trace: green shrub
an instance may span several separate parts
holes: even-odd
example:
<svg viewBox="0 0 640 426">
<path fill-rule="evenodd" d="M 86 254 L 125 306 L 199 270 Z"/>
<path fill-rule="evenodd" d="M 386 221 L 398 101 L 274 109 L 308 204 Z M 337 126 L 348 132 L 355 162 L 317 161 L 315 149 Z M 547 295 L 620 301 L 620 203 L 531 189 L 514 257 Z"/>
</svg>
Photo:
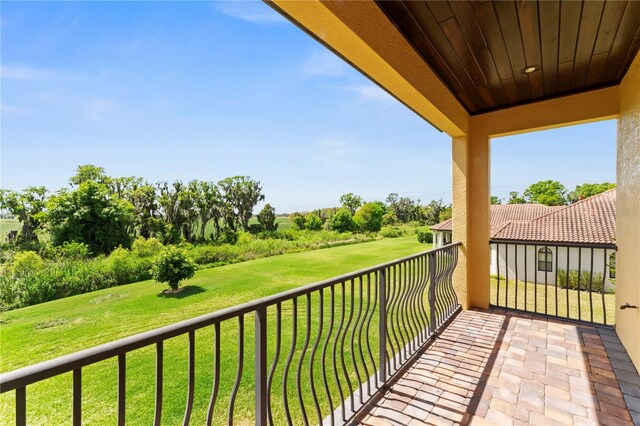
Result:
<svg viewBox="0 0 640 426">
<path fill-rule="evenodd" d="M 151 279 L 150 266 L 151 268 L 151 259 L 148 257 L 140 257 L 135 255 L 127 249 L 120 247 L 111 253 L 107 259 L 107 268 L 113 275 L 118 285 Z"/>
<path fill-rule="evenodd" d="M 33 251 L 24 251 L 16 253 L 16 254 L 13 260 L 12 273 L 13 271 L 14 276 L 19 276 L 32 271 L 36 271 L 42 269 L 44 263 L 42 257 L 37 253 Z"/>
<path fill-rule="evenodd" d="M 183 250 L 173 247 L 167 247 L 154 261 L 151 269 L 152 277 L 158 282 L 168 284 L 173 291 L 179 288 L 181 281 L 188 279 L 194 276 L 196 268 L 195 264 L 186 255 Z"/>
<path fill-rule="evenodd" d="M 377 232 L 381 230 L 385 209 L 378 203 L 367 203 L 358 209 L 354 216 L 354 220 L 358 229 L 364 232 Z"/>
<path fill-rule="evenodd" d="M 157 239 L 152 237 L 150 238 L 139 237 L 132 243 L 132 253 L 137 256 L 142 258 L 153 257 L 159 254 L 164 249 L 164 245 Z"/>
<path fill-rule="evenodd" d="M 419 243 L 423 243 L 432 244 L 433 242 L 433 236 L 431 232 L 423 230 L 419 230 L 417 233 L 417 238 Z"/>
<path fill-rule="evenodd" d="M 387 226 L 381 229 L 380 233 L 383 237 L 388 238 L 393 238 L 400 237 L 402 234 L 401 230 L 395 227 Z"/>
<path fill-rule="evenodd" d="M 266 204 L 257 216 L 258 222 L 262 229 L 266 231 L 276 231 L 278 227 L 278 223 L 276 221 L 276 217 L 275 210 L 270 204 Z"/>
<path fill-rule="evenodd" d="M 236 244 L 238 241 L 239 236 L 239 232 L 230 230 L 229 229 L 225 229 L 222 233 L 221 238 L 222 236 L 222 242 L 228 244 Z"/>
<path fill-rule="evenodd" d="M 304 215 L 298 212 L 293 212 L 289 217 L 290 221 L 292 225 L 295 229 L 302 230 L 306 228 L 306 220 Z"/>
<path fill-rule="evenodd" d="M 313 213 L 308 213 L 305 217 L 305 225 L 306 229 L 310 230 L 315 231 L 321 230 L 323 225 L 322 220 L 317 214 L 312 212 Z"/>
<path fill-rule="evenodd" d="M 91 254 L 88 245 L 84 243 L 80 242 L 71 241 L 67 241 L 60 246 L 54 248 L 55 252 L 55 257 L 59 258 L 76 260 L 87 259 Z"/>
<path fill-rule="evenodd" d="M 557 281 L 558 287 L 565 289 L 566 288 L 577 290 L 579 285 L 580 290 L 589 290 L 597 292 L 601 292 L 603 288 L 603 274 L 599 272 L 593 274 L 592 280 L 590 285 L 591 272 L 583 269 L 580 273 L 576 270 L 570 270 L 567 278 L 567 270 L 557 270 Z M 580 278 L 579 283 L 578 282 L 578 277 Z"/>
<path fill-rule="evenodd" d="M 342 233 L 352 231 L 355 229 L 355 223 L 351 214 L 349 210 L 345 208 L 341 208 L 332 216 L 330 224 L 330 228 L 335 231 Z"/>
</svg>

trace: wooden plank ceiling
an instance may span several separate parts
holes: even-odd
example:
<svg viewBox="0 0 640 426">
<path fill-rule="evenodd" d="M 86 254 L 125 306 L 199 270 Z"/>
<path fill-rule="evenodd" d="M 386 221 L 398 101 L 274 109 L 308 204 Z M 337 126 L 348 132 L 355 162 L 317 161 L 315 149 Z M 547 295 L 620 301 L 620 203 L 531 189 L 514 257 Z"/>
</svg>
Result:
<svg viewBox="0 0 640 426">
<path fill-rule="evenodd" d="M 640 47 L 640 1 L 455 1 L 438 0 L 418 1 L 377 1 L 378 5 L 468 111 L 472 115 L 502 108 L 617 84 L 623 77 Z M 525 73 L 527 67 L 533 67 L 533 72 Z"/>
</svg>

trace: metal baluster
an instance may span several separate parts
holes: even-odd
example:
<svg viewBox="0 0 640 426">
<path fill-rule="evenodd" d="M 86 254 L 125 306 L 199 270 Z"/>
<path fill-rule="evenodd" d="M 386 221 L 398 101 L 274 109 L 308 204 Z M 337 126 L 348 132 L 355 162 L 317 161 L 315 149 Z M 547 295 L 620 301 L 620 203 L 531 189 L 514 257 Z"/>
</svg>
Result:
<svg viewBox="0 0 640 426">
<path fill-rule="evenodd" d="M 119 354 L 118 357 L 118 425 L 121 426 L 125 424 L 126 420 L 125 414 L 126 406 L 126 354 Z"/>
<path fill-rule="evenodd" d="M 537 279 L 539 267 L 539 254 L 537 249 L 537 245 L 534 244 L 534 252 L 536 264 L 535 263 L 534 276 L 534 312 L 538 313 L 537 306 L 538 301 L 537 299 L 538 281 Z"/>
<path fill-rule="evenodd" d="M 363 281 L 361 275 L 358 280 L 359 284 L 359 293 L 358 314 L 355 321 L 351 336 L 352 352 L 352 358 L 355 368 L 358 382 L 359 396 L 360 403 L 363 404 L 363 391 L 362 386 L 363 382 L 361 378 L 356 358 L 353 347 L 354 347 L 356 332 L 358 336 L 357 345 L 360 357 L 363 363 L 364 363 L 361 340 L 362 332 L 362 324 L 361 320 L 362 316 L 363 294 Z"/>
<path fill-rule="evenodd" d="M 284 406 L 288 425 L 293 426 L 291 415 L 288 402 L 287 386 L 288 382 L 288 374 L 295 352 L 297 340 L 297 298 L 292 298 L 292 341 L 289 353 L 286 361 L 283 375 L 282 388 Z"/>
<path fill-rule="evenodd" d="M 589 290 L 590 321 L 593 322 L 593 300 L 592 296 L 593 274 L 593 267 L 594 257 L 593 253 L 594 249 L 590 247 L 590 269 Z M 604 275 L 603 277 L 603 286 L 604 284 Z"/>
<path fill-rule="evenodd" d="M 220 376 L 220 323 L 215 323 L 214 328 L 214 361 L 213 366 L 214 370 L 214 374 L 212 391 L 208 408 L 207 416 L 206 421 L 207 426 L 209 426 L 212 424 L 215 405 L 217 399 L 219 386 Z"/>
<path fill-rule="evenodd" d="M 379 317 L 378 327 L 379 333 L 379 366 L 380 381 L 381 385 L 385 384 L 387 380 L 387 358 L 386 354 L 387 332 L 387 314 L 386 310 L 387 306 L 386 295 L 386 269 L 379 270 L 378 283 Z"/>
<path fill-rule="evenodd" d="M 429 326 L 430 335 L 434 333 L 436 329 L 436 301 L 435 303 L 436 295 L 436 263 L 435 252 L 428 253 L 429 259 L 429 280 L 430 282 L 428 298 L 429 302 L 429 313 L 430 317 Z"/>
<path fill-rule="evenodd" d="M 548 257 L 548 246 L 545 245 L 544 258 L 544 262 L 545 268 L 544 267 L 545 286 L 545 293 L 544 291 L 545 297 L 545 314 L 548 314 L 548 273 L 547 269 Z"/>
<path fill-rule="evenodd" d="M 272 364 L 269 373 L 267 388 L 267 404 L 269 424 L 273 425 L 274 423 L 271 402 L 271 395 L 274 375 L 279 361 L 281 349 L 281 336 L 282 332 L 281 327 L 281 303 L 276 303 L 276 331 L 275 352 Z"/>
<path fill-rule="evenodd" d="M 396 331 L 399 326 L 396 323 L 394 326 L 394 314 L 397 314 L 397 302 L 398 297 L 396 267 L 394 266 L 389 268 L 389 272 L 391 276 L 389 280 L 389 291 L 392 297 L 389 299 L 388 314 L 388 323 L 391 331 L 389 340 L 391 351 L 389 362 L 393 362 L 393 366 L 394 372 L 397 368 L 397 360 L 396 353 L 400 353 L 401 347 L 397 336 Z M 397 347 L 392 344 L 395 339 Z M 387 327 L 387 332 L 389 332 L 389 327 Z"/>
<path fill-rule="evenodd" d="M 349 317 L 346 325 L 343 331 L 341 338 L 340 350 L 342 371 L 346 381 L 349 391 L 349 395 L 353 395 L 353 389 L 351 381 L 346 367 L 344 345 L 345 339 L 353 318 L 353 303 L 354 291 L 353 286 L 354 284 L 352 279 L 351 281 L 351 298 L 350 304 Z M 351 410 L 354 411 L 354 402 L 352 397 L 350 400 Z M 345 411 L 343 406 L 343 420 L 346 421 L 347 419 Z"/>
<path fill-rule="evenodd" d="M 375 378 L 375 387 L 378 388 L 379 386 L 379 378 L 377 374 L 377 368 L 372 352 L 370 341 L 370 328 L 372 320 L 376 310 L 378 298 L 378 276 L 374 272 L 376 281 L 373 286 L 374 295 L 368 297 L 373 300 L 373 304 L 371 309 L 367 323 L 366 330 L 366 336 L 367 348 L 370 360 L 372 364 L 372 370 L 374 374 Z M 385 344 L 384 340 L 379 340 L 380 347 L 384 349 Z M 369 274 L 368 279 L 368 288 L 371 283 L 371 277 Z M 383 365 L 382 363 L 381 368 L 384 368 Z"/>
<path fill-rule="evenodd" d="M 162 409 L 163 383 L 163 342 L 161 341 L 156 344 L 156 385 L 155 402 L 154 425 L 159 426 L 161 421 Z"/>
<path fill-rule="evenodd" d="M 184 416 L 183 425 L 188 425 L 190 420 L 193 404 L 194 395 L 195 377 L 195 331 L 190 331 L 188 334 L 189 343 L 188 358 L 188 387 L 186 407 Z"/>
<path fill-rule="evenodd" d="M 558 245 L 555 250 L 555 261 L 554 265 L 555 271 L 555 307 L 556 307 L 555 311 L 555 315 L 558 316 L 558 282 L 559 252 L 560 247 Z"/>
<path fill-rule="evenodd" d="M 496 242 L 496 264 L 497 276 L 496 281 L 497 279 L 496 288 L 496 306 L 500 306 L 499 302 L 500 284 L 500 259 L 499 255 L 500 251 L 499 250 L 500 244 Z"/>
<path fill-rule="evenodd" d="M 514 252 L 515 266 L 514 270 L 515 274 L 515 309 L 518 309 L 518 292 L 519 294 L 518 287 L 518 276 L 519 278 L 518 269 L 518 244 L 514 244 Z"/>
<path fill-rule="evenodd" d="M 566 267 L 567 265 L 566 272 L 566 298 L 567 306 L 566 315 L 568 319 L 570 316 L 570 299 L 569 294 L 570 272 L 570 247 L 567 247 L 566 250 L 567 255 L 566 256 Z"/>
<path fill-rule="evenodd" d="M 322 354 L 322 362 L 321 366 L 323 379 L 323 383 L 325 392 L 329 406 L 329 414 L 332 426 L 334 423 L 334 411 L 333 404 L 327 378 L 326 371 L 326 355 L 327 349 L 333 330 L 334 320 L 335 300 L 334 296 L 335 296 L 334 286 L 332 285 L 330 288 L 330 299 L 331 303 L 330 310 L 330 323 L 325 340 L 323 345 Z"/>
<path fill-rule="evenodd" d="M 606 316 L 606 312 L 605 295 L 604 297 L 605 290 L 606 278 L 608 274 L 610 278 L 610 274 L 611 273 L 607 274 L 607 261 L 608 259 L 607 254 L 607 250 L 606 248 L 602 251 L 604 251 L 603 258 L 603 282 L 601 292 L 602 305 L 603 317 L 603 324 L 607 325 Z M 611 265 L 609 265 L 609 268 L 611 268 Z"/>
<path fill-rule="evenodd" d="M 340 284 L 341 284 L 341 309 L 340 322 L 339 326 L 337 330 L 332 349 L 332 361 L 334 377 L 337 385 L 340 398 L 340 403 L 342 408 L 343 418 L 345 409 L 344 404 L 344 395 L 340 381 L 338 371 L 337 359 L 336 356 L 338 344 L 344 323 L 345 309 L 345 285 L 343 280 Z"/>
<path fill-rule="evenodd" d="M 310 339 L 311 317 L 311 300 L 310 293 L 307 293 L 306 298 L 306 331 L 302 350 L 298 361 L 296 379 L 296 385 L 298 400 L 302 414 L 304 424 L 308 426 L 308 419 L 302 394 L 301 379 L 303 362 L 307 351 Z"/>
<path fill-rule="evenodd" d="M 15 399 L 16 415 L 16 426 L 26 426 L 26 387 L 23 386 L 16 389 L 15 392 L 16 401 Z"/>
<path fill-rule="evenodd" d="M 509 306 L 508 301 L 509 279 L 509 254 L 508 256 L 509 250 L 509 244 L 505 244 L 505 275 L 506 273 L 505 280 L 505 304 L 504 306 L 508 308 Z"/>
<path fill-rule="evenodd" d="M 256 426 L 266 426 L 268 419 L 268 393 L 267 384 L 268 380 L 267 367 L 267 320 L 267 308 L 263 306 L 256 309 L 255 314 L 255 342 L 254 346 L 255 364 L 255 413 L 256 417 L 255 422 Z"/>
<path fill-rule="evenodd" d="M 238 358 L 237 373 L 235 381 L 231 395 L 229 404 L 228 417 L 229 426 L 233 425 L 235 402 L 239 389 L 242 377 L 243 368 L 244 360 L 244 315 L 240 315 L 238 318 Z"/>
<path fill-rule="evenodd" d="M 82 423 L 81 417 L 82 411 L 82 380 L 81 369 L 74 369 L 73 372 L 73 426 L 80 426 Z"/>
<path fill-rule="evenodd" d="M 578 319 L 580 320 L 582 319 L 581 310 L 581 270 L 582 264 L 581 247 L 578 247 L 578 257 L 577 280 L 577 287 L 578 309 Z"/>
<path fill-rule="evenodd" d="M 371 298 L 370 273 L 367 273 L 367 299 L 365 311 L 362 322 L 360 326 L 359 335 L 359 342 L 360 354 L 364 368 L 364 372 L 366 381 L 367 390 L 367 394 L 371 397 L 371 384 L 369 379 L 370 375 L 366 360 L 362 348 L 362 331 L 363 333 L 365 322 L 367 325 L 366 330 L 365 341 L 370 355 L 371 351 L 369 346 L 368 331 L 368 319 L 370 319 L 369 312 Z M 361 286 L 361 301 L 363 296 L 363 291 Z M 375 372 L 375 368 L 373 371 Z"/>
<path fill-rule="evenodd" d="M 311 390 L 318 420 L 318 424 L 321 424 L 323 418 L 315 386 L 314 375 L 314 361 L 316 352 L 322 335 L 324 318 L 324 297 L 323 295 L 324 289 L 319 289 L 319 322 L 318 331 L 311 352 L 309 364 L 309 377 Z M 324 364 L 324 356 L 321 360 L 322 364 Z"/>
<path fill-rule="evenodd" d="M 524 293 L 525 301 L 524 300 L 525 307 L 525 311 L 529 311 L 528 302 L 528 295 L 529 285 L 527 273 L 528 271 L 528 262 L 527 258 L 528 252 L 528 246 L 524 244 L 524 255 L 525 253 L 524 260 L 524 275 L 525 295 Z"/>
</svg>

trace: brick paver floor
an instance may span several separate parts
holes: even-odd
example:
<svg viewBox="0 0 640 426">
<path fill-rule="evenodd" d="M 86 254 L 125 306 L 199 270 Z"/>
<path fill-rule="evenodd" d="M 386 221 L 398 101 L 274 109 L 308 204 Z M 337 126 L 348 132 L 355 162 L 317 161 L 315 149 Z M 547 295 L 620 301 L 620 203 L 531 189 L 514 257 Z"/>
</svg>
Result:
<svg viewBox="0 0 640 426">
<path fill-rule="evenodd" d="M 371 409 L 358 423 L 371 426 L 386 425 L 425 425 L 475 424 L 596 425 L 640 425 L 640 378 L 613 330 L 538 316 L 495 309 L 487 311 L 462 311 L 441 335 Z"/>
</svg>

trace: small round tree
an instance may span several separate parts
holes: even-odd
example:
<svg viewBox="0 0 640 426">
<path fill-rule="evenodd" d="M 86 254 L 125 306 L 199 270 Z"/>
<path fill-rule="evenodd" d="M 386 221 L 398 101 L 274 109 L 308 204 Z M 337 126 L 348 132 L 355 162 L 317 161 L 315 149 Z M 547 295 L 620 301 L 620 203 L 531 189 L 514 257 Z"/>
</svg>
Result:
<svg viewBox="0 0 640 426">
<path fill-rule="evenodd" d="M 355 230 L 355 224 L 351 214 L 349 210 L 345 208 L 341 208 L 335 213 L 331 219 L 330 226 L 331 224 L 331 229 L 341 233 Z"/>
<path fill-rule="evenodd" d="M 154 260 L 151 271 L 153 277 L 157 282 L 168 283 L 172 292 L 176 292 L 180 286 L 180 282 L 194 276 L 196 268 L 195 264 L 188 258 L 182 250 L 174 247 L 168 247 Z"/>
</svg>

